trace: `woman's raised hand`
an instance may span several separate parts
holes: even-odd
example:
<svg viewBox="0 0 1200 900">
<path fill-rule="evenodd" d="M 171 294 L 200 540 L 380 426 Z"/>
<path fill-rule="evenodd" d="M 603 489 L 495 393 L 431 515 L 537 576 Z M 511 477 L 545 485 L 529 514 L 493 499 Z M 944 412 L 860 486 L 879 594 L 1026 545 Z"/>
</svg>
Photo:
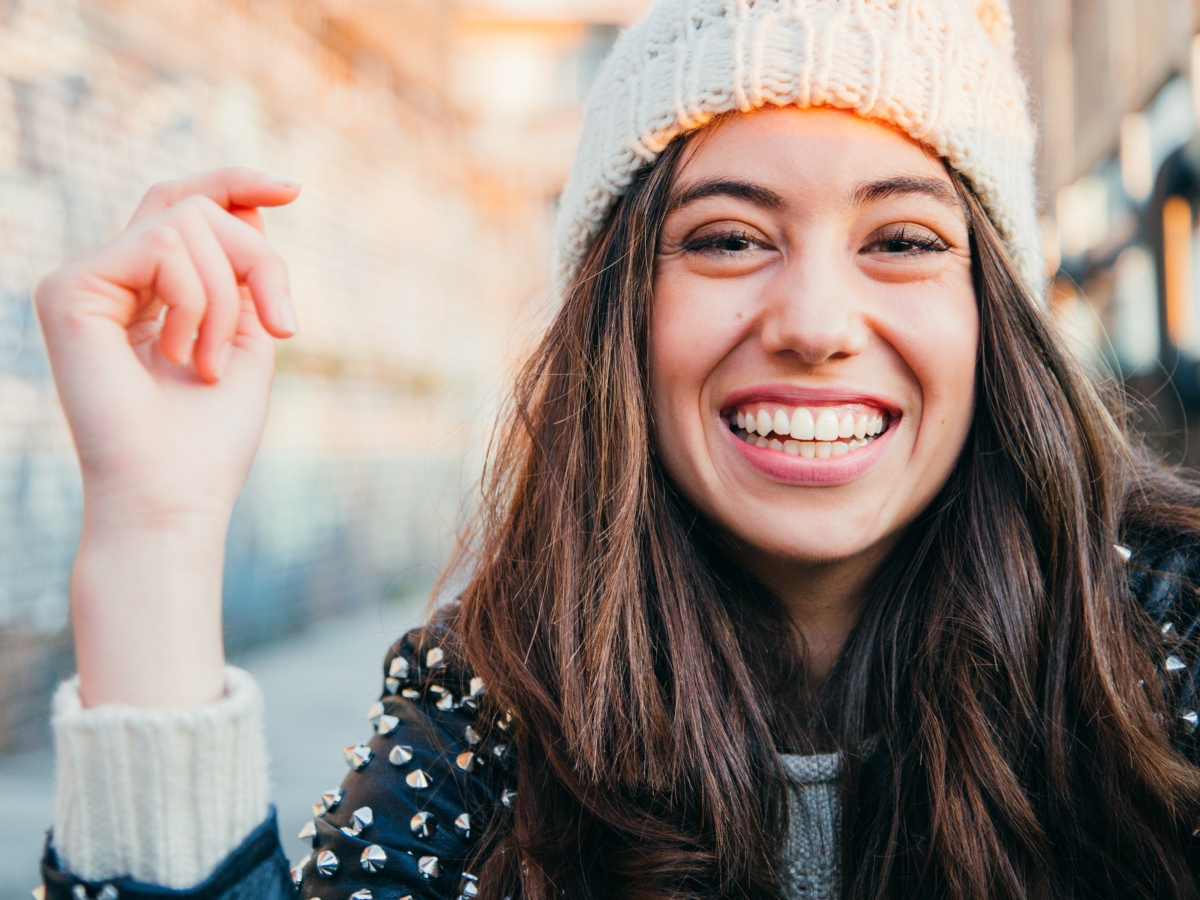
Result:
<svg viewBox="0 0 1200 900">
<path fill-rule="evenodd" d="M 274 364 L 273 337 L 289 338 L 296 330 L 285 263 L 264 237 L 258 207 L 285 205 L 296 198 L 300 186 L 245 169 L 224 169 L 157 185 L 146 195 L 125 232 L 95 253 L 46 277 L 37 288 L 36 302 L 57 387 L 80 458 L 84 490 L 84 524 L 72 585 L 72 607 L 83 702 L 186 707 L 216 699 L 224 688 L 220 619 L 223 550 L 229 517 L 261 438 Z"/>
</svg>

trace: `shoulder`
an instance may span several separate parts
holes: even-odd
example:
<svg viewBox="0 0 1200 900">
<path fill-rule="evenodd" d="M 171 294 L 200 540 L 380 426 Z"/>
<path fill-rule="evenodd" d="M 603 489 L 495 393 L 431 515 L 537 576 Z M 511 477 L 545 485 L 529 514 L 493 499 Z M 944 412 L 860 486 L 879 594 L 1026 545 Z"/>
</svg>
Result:
<svg viewBox="0 0 1200 900">
<path fill-rule="evenodd" d="M 1159 639 L 1152 651 L 1159 661 L 1159 669 L 1175 720 L 1171 730 L 1176 748 L 1193 762 L 1200 764 L 1200 637 L 1200 535 L 1179 530 L 1159 529 L 1142 531 L 1125 536 L 1127 583 L 1133 599 L 1149 615 Z"/>
<path fill-rule="evenodd" d="M 340 788 L 324 793 L 313 806 L 312 850 L 294 871 L 303 896 L 316 897 L 331 889 L 348 897 L 355 891 L 371 891 L 375 897 L 411 894 L 414 899 L 471 896 L 471 867 L 484 834 L 505 831 L 516 780 L 515 755 L 507 738 L 508 718 L 490 714 L 484 684 L 464 665 L 455 633 L 443 624 L 434 624 L 409 632 L 389 650 L 384 662 L 383 690 L 367 714 L 376 732 L 367 742 L 345 748 L 349 773 Z"/>
</svg>

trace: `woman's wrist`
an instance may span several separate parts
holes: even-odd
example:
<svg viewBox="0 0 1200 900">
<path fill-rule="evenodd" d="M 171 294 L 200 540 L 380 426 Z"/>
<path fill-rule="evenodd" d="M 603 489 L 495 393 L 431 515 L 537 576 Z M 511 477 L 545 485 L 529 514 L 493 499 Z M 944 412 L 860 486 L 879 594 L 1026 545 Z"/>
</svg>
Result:
<svg viewBox="0 0 1200 900">
<path fill-rule="evenodd" d="M 71 603 L 81 700 L 85 707 L 113 704 L 167 708 L 186 708 L 208 704 L 220 698 L 224 691 L 224 657 L 221 624 L 221 592 L 227 519 L 199 517 L 164 529 L 161 522 L 141 524 L 87 513 L 72 579 Z"/>
</svg>

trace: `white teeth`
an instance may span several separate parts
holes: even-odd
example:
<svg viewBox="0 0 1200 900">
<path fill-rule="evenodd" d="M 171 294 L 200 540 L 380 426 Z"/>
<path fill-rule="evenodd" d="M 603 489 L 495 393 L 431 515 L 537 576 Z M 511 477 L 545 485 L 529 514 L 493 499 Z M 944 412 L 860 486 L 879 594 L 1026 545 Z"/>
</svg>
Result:
<svg viewBox="0 0 1200 900">
<path fill-rule="evenodd" d="M 784 452 L 792 456 L 800 456 L 802 445 L 799 441 L 791 440 L 784 442 L 783 447 Z"/>
<path fill-rule="evenodd" d="M 746 415 L 745 417 L 743 426 L 748 433 L 752 435 L 756 432 L 756 421 L 754 415 Z"/>
<path fill-rule="evenodd" d="M 818 441 L 815 445 L 816 450 L 815 455 L 818 458 L 827 458 L 831 456 L 831 452 L 832 444 L 827 441 Z"/>
<path fill-rule="evenodd" d="M 853 437 L 855 426 L 855 419 L 852 413 L 844 413 L 839 421 L 839 430 L 838 435 L 841 439 Z"/>
<path fill-rule="evenodd" d="M 768 442 L 768 449 L 778 451 L 782 451 L 784 448 L 784 444 L 780 441 L 776 439 L 773 439 Z"/>
<path fill-rule="evenodd" d="M 817 441 L 826 442 L 836 440 L 839 436 L 839 424 L 837 415 L 832 409 L 822 409 L 815 419 L 814 436 Z"/>
<path fill-rule="evenodd" d="M 812 441 L 807 441 L 800 443 L 800 455 L 804 458 L 814 458 L 816 451 L 816 444 Z"/>
<path fill-rule="evenodd" d="M 760 448 L 767 448 L 769 441 L 764 437 L 760 435 L 755 437 L 755 444 Z"/>
<path fill-rule="evenodd" d="M 790 423 L 790 433 L 793 438 L 802 441 L 812 441 L 815 435 L 815 423 L 811 412 L 806 407 L 798 407 L 793 413 Z"/>
<path fill-rule="evenodd" d="M 854 437 L 858 439 L 862 439 L 866 436 L 868 427 L 868 416 L 865 414 L 860 414 L 855 422 Z"/>
<path fill-rule="evenodd" d="M 832 442 L 831 456 L 836 457 L 844 454 L 848 452 L 850 448 L 849 444 L 842 441 Z"/>
<path fill-rule="evenodd" d="M 744 413 L 739 410 L 736 415 L 736 423 L 738 428 L 744 430 L 746 427 L 746 417 Z"/>
<path fill-rule="evenodd" d="M 772 430 L 773 420 L 770 414 L 764 409 L 758 410 L 756 419 L 757 431 L 760 435 L 764 435 L 769 434 Z"/>
<path fill-rule="evenodd" d="M 778 409 L 775 414 L 772 425 L 774 431 L 777 435 L 786 436 L 790 434 L 790 425 L 788 417 L 783 409 Z"/>
</svg>

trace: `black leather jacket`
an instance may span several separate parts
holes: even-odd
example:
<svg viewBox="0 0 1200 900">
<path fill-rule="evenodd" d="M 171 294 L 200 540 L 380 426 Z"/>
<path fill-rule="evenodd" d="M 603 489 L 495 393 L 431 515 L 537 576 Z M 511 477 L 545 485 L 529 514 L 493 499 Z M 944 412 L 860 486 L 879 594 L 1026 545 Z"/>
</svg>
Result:
<svg viewBox="0 0 1200 900">
<path fill-rule="evenodd" d="M 84 883 L 60 869 L 50 841 L 42 865 L 47 900 L 168 900 L 295 900 L 299 897 L 327 900 L 460 900 L 475 896 L 475 880 L 470 868 L 478 837 L 490 824 L 502 832 L 515 795 L 516 771 L 505 718 L 479 715 L 483 684 L 447 660 L 448 633 L 436 625 L 410 632 L 387 653 L 384 686 L 377 708 L 377 732 L 368 743 L 346 751 L 351 770 L 339 791 L 322 796 L 314 806 L 311 852 L 290 872 L 272 815 L 201 885 L 189 891 L 174 891 L 121 878 L 110 885 Z M 1130 588 L 1167 638 L 1181 645 L 1195 639 L 1200 620 L 1195 591 L 1183 588 L 1200 583 L 1200 547 L 1163 537 L 1134 542 L 1129 568 Z M 1178 680 L 1177 745 L 1188 758 L 1199 763 L 1195 682 L 1200 661 L 1171 654 L 1166 661 L 1167 677 Z"/>
</svg>

